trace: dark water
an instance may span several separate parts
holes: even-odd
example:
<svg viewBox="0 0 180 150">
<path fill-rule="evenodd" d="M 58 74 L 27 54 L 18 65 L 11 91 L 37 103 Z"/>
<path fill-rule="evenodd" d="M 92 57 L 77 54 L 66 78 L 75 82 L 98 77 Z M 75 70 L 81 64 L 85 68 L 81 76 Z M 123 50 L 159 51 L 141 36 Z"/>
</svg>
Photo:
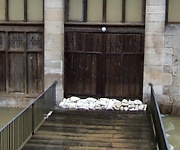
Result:
<svg viewBox="0 0 180 150">
<path fill-rule="evenodd" d="M 168 139 L 168 141 L 171 145 L 171 150 L 180 150 L 180 117 L 175 116 L 163 115 L 162 117 L 165 129 L 166 134 Z"/>
<path fill-rule="evenodd" d="M 1 108 L 0 106 L 0 130 L 3 126 L 4 128 L 5 123 L 6 124 L 20 112 L 23 110 L 20 108 Z"/>
</svg>

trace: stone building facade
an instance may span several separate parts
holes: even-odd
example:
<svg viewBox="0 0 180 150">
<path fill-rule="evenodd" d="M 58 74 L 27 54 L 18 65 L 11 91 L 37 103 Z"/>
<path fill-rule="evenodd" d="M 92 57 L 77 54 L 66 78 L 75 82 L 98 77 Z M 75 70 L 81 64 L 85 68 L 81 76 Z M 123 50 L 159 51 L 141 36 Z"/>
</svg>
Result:
<svg viewBox="0 0 180 150">
<path fill-rule="evenodd" d="M 146 0 L 145 19 L 145 35 L 144 58 L 144 65 L 143 88 L 143 100 L 145 101 L 149 100 L 150 92 L 150 88 L 149 83 L 153 83 L 158 102 L 159 102 L 162 112 L 166 113 L 179 114 L 178 108 L 180 107 L 180 47 L 180 24 L 172 24 L 166 23 L 166 10 L 167 0 Z M 44 87 L 45 89 L 51 85 L 54 80 L 58 80 L 57 91 L 57 103 L 58 105 L 64 96 L 64 36 L 65 4 L 64 6 L 65 0 L 44 0 Z M 12 105 L 16 103 L 12 99 Z M 5 102 L 2 100 L 1 104 Z"/>
<path fill-rule="evenodd" d="M 166 12 L 166 0 L 146 0 L 145 27 L 145 37 L 144 60 L 144 66 L 143 93 L 145 102 L 149 98 L 150 90 L 149 83 L 151 82 L 154 86 L 155 92 L 158 100 L 161 105 L 164 112 L 176 114 L 179 113 L 177 109 L 180 105 L 180 77 L 179 73 L 180 69 L 180 52 L 179 48 L 180 32 L 180 26 L 175 24 L 165 24 Z M 45 87 L 48 87 L 51 83 L 53 81 L 57 79 L 58 80 L 57 97 L 57 105 L 63 98 L 63 82 L 64 50 L 64 0 L 45 0 L 45 69 Z"/>
</svg>

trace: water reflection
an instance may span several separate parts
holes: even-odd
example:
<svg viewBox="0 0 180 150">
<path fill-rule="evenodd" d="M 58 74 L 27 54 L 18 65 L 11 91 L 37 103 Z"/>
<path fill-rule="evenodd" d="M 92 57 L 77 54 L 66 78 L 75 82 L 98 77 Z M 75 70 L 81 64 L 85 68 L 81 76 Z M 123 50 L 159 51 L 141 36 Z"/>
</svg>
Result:
<svg viewBox="0 0 180 150">
<path fill-rule="evenodd" d="M 0 130 L 3 126 L 4 128 L 5 123 L 6 124 L 19 113 L 22 109 L 20 108 L 1 108 L 0 106 Z"/>
<path fill-rule="evenodd" d="M 165 131 L 167 135 L 168 140 L 171 145 L 171 149 L 174 150 L 179 150 L 180 148 L 180 117 L 174 116 L 165 115 L 161 118 L 163 118 L 164 128 L 165 126 Z"/>
</svg>

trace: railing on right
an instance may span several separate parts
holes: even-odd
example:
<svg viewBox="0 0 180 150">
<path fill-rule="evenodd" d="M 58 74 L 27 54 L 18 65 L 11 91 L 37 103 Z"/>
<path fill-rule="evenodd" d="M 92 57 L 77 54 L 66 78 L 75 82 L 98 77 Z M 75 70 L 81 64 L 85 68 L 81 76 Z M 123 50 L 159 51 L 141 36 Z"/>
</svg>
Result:
<svg viewBox="0 0 180 150">
<path fill-rule="evenodd" d="M 51 86 L 38 97 L 27 107 L 22 111 L 0 130 L 0 150 L 20 150 L 26 142 L 30 139 L 33 134 L 44 121 L 47 116 L 48 112 L 52 111 L 55 105 L 56 97 L 56 92 L 55 94 L 56 88 L 56 83 L 58 82 L 54 82 Z"/>
<path fill-rule="evenodd" d="M 168 141 L 167 140 L 166 134 L 165 133 L 163 124 L 160 112 L 159 107 L 156 100 L 153 87 L 153 84 L 149 83 L 149 84 L 151 87 L 151 95 L 150 106 L 150 110 L 152 117 L 155 131 L 156 137 L 158 144 L 159 150 L 170 150 Z"/>
</svg>

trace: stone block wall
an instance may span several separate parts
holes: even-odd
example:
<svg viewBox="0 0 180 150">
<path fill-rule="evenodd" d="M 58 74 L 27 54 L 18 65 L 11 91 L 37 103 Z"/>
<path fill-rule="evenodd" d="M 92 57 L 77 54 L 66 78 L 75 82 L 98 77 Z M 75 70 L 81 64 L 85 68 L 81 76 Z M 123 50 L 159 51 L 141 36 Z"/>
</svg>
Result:
<svg viewBox="0 0 180 150">
<path fill-rule="evenodd" d="M 163 85 L 165 85 L 165 79 L 168 74 L 164 73 L 163 69 L 164 61 L 164 37 L 165 17 L 165 0 L 161 0 L 157 1 L 153 0 L 147 0 L 146 3 L 146 11 L 145 32 L 145 42 L 144 63 L 144 92 L 143 90 L 145 100 L 148 99 L 150 92 L 150 88 L 148 84 L 149 83 L 151 82 L 154 86 L 156 93 L 156 94 L 161 95 L 163 94 Z"/>
<path fill-rule="evenodd" d="M 145 34 L 145 46 L 144 69 L 144 100 L 149 100 L 150 88 L 147 83 L 151 82 L 154 86 L 156 96 L 161 108 L 162 113 L 167 113 L 180 114 L 177 110 L 178 107 L 180 107 L 180 77 L 179 73 L 180 69 L 180 27 L 179 25 L 169 25 L 165 24 L 165 20 L 166 2 L 165 0 L 158 0 L 160 1 L 152 0 L 146 0 L 146 11 Z"/>
<path fill-rule="evenodd" d="M 45 72 L 44 77 L 45 89 L 47 88 L 56 80 L 58 81 L 57 88 L 57 104 L 63 99 L 63 95 L 64 91 L 63 90 L 63 86 L 64 62 L 64 0 L 45 0 L 44 9 L 44 17 L 45 27 L 44 31 L 45 37 L 44 41 L 45 45 L 44 60 L 44 70 Z"/>
<path fill-rule="evenodd" d="M 172 103 L 172 113 L 175 114 L 179 114 L 180 116 L 180 111 L 178 111 L 178 109 L 180 106 L 180 25 L 174 24 L 168 24 L 165 29 L 166 29 L 165 32 L 165 57 L 167 61 L 166 62 L 164 66 L 164 72 L 171 74 L 172 78 L 172 82 L 171 85 L 164 86 L 163 89 L 163 94 L 168 95 L 169 95 L 170 98 Z"/>
</svg>

